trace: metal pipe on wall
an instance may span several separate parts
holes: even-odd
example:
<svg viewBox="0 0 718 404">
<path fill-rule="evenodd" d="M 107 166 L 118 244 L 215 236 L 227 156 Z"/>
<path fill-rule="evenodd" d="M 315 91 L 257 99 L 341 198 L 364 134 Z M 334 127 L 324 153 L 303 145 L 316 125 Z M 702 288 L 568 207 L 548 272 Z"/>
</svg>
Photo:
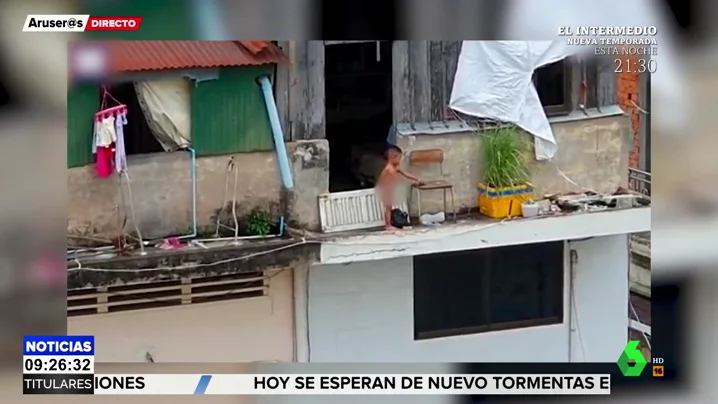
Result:
<svg viewBox="0 0 718 404">
<path fill-rule="evenodd" d="M 261 76 L 257 79 L 261 87 L 272 131 L 282 182 L 285 189 L 289 190 L 293 190 L 293 181 L 291 169 L 285 144 L 281 125 L 271 83 L 267 76 Z"/>
</svg>

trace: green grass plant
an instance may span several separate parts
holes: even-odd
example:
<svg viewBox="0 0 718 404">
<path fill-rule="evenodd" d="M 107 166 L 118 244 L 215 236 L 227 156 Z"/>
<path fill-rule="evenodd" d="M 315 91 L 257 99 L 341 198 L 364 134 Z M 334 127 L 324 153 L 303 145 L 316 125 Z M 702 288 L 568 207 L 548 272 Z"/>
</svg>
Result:
<svg viewBox="0 0 718 404">
<path fill-rule="evenodd" d="M 484 183 L 488 186 L 494 188 L 512 187 L 528 183 L 530 177 L 527 167 L 528 141 L 519 128 L 510 126 L 491 129 L 481 134 L 481 143 L 484 173 Z"/>
</svg>

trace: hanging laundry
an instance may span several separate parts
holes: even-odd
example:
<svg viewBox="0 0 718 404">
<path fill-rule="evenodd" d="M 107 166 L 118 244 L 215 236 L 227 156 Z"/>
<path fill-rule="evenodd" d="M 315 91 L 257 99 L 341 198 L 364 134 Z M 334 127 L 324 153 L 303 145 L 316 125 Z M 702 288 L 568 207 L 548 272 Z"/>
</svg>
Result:
<svg viewBox="0 0 718 404">
<path fill-rule="evenodd" d="M 96 167 L 97 175 L 101 178 L 105 178 L 110 177 L 113 171 L 113 165 L 114 155 L 113 148 L 116 138 L 115 117 L 111 115 L 102 118 L 99 124 L 95 140 L 96 150 Z"/>
<path fill-rule="evenodd" d="M 112 147 L 97 147 L 96 158 L 96 170 L 98 177 L 102 178 L 106 178 L 111 176 L 113 172 L 113 161 L 114 155 Z"/>
<path fill-rule="evenodd" d="M 104 117 L 101 121 L 98 130 L 96 144 L 97 147 L 108 147 L 112 145 L 116 140 L 115 116 L 109 115 L 111 116 Z"/>
<path fill-rule="evenodd" d="M 115 169 L 120 172 L 126 168 L 126 164 L 123 131 L 123 127 L 127 122 L 125 116 L 127 109 L 125 105 L 121 103 L 110 94 L 106 86 L 102 86 L 103 92 L 102 100 L 100 110 L 95 115 L 95 125 L 93 137 L 93 152 L 96 156 L 96 167 L 97 175 L 101 178 L 110 177 Z M 121 136 L 119 158 L 117 155 L 118 140 L 117 135 L 118 130 Z M 117 105 L 108 108 L 107 103 L 108 99 L 112 100 Z"/>
<path fill-rule="evenodd" d="M 99 133 L 101 125 L 101 121 L 96 119 L 94 123 L 93 133 L 92 144 L 92 152 L 94 156 L 97 152 L 97 137 Z"/>
<path fill-rule="evenodd" d="M 115 146 L 115 169 L 119 174 L 127 169 L 127 164 L 124 140 L 124 127 L 128 122 L 126 117 L 126 113 L 122 113 L 117 116 L 115 123 L 115 133 L 116 137 Z"/>
</svg>

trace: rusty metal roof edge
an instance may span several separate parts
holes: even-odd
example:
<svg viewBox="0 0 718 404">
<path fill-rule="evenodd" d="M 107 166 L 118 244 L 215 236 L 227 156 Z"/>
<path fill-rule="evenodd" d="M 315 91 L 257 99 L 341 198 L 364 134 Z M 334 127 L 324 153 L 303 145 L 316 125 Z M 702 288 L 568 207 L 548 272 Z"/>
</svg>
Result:
<svg viewBox="0 0 718 404">
<path fill-rule="evenodd" d="M 260 66 L 266 65 L 277 64 L 276 62 L 270 61 L 263 61 L 256 63 L 245 63 L 240 65 L 234 64 L 221 64 L 209 66 L 193 66 L 171 67 L 156 67 L 139 69 L 125 70 L 118 71 L 117 73 L 133 73 L 150 72 L 165 71 L 176 70 L 199 69 L 210 69 L 227 68 L 234 67 L 239 68 L 243 67 Z"/>
<path fill-rule="evenodd" d="M 133 59 L 132 51 L 128 53 L 127 43 L 136 42 L 143 43 L 151 48 L 166 45 L 171 49 L 184 44 L 191 44 L 196 46 L 198 42 L 211 42 L 218 46 L 224 46 L 233 45 L 237 53 L 232 56 L 233 51 L 225 50 L 231 54 L 226 54 L 223 61 L 211 60 L 203 61 L 200 55 L 193 57 L 182 56 L 173 61 L 167 60 L 157 63 L 122 63 L 115 67 L 117 73 L 124 73 L 171 70 L 253 66 L 258 66 L 285 63 L 288 59 L 286 54 L 276 45 L 269 41 L 261 49 L 254 45 L 248 47 L 242 43 L 243 41 L 230 40 L 226 41 L 100 41 L 109 45 L 111 43 L 122 44 L 119 52 L 115 57 Z M 211 52 L 216 52 L 220 49 L 210 45 Z M 216 43 L 224 43 L 221 45 Z"/>
</svg>

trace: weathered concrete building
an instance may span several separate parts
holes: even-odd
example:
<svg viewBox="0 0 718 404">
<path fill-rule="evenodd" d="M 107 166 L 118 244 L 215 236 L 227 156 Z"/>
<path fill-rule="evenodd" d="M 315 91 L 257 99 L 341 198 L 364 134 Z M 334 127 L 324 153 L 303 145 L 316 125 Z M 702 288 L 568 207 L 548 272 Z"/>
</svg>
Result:
<svg viewBox="0 0 718 404">
<path fill-rule="evenodd" d="M 365 145 L 384 144 L 389 126 L 396 124 L 397 144 L 408 153 L 414 150 L 438 148 L 445 152 L 444 176 L 463 180 L 454 182 L 458 208 L 472 208 L 476 200 L 476 184 L 481 176 L 479 156 L 480 138 L 473 127 L 447 108 L 461 43 L 454 41 L 411 41 L 348 43 L 310 41 L 280 44 L 290 61 L 276 65 L 279 55 L 255 56 L 246 51 L 231 62 L 249 67 L 199 69 L 186 60 L 182 69 L 163 67 L 161 59 L 148 68 L 133 60 L 132 50 L 124 50 L 123 58 L 129 58 L 117 83 L 179 77 L 190 83 L 201 69 L 204 75 L 191 90 L 191 141 L 197 157 L 193 165 L 191 153 L 179 152 L 145 152 L 150 149 L 142 143 L 129 159 L 134 220 L 144 236 L 154 238 L 210 230 L 217 213 L 228 201 L 226 185 L 236 198 L 241 217 L 257 206 L 279 213 L 281 183 L 277 159 L 260 91 L 253 78 L 261 74 L 273 75 L 275 98 L 295 181 L 290 219 L 313 231 L 320 228 L 315 196 L 330 191 L 362 188 L 351 177 L 352 151 Z M 592 83 L 585 100 L 588 114 L 577 110 L 581 66 L 573 67 L 568 61 L 551 67 L 551 74 L 545 81 L 537 74 L 538 88 L 562 87 L 560 94 L 551 94 L 554 105 L 549 105 L 553 129 L 561 148 L 553 162 L 536 162 L 531 169 L 533 182 L 539 193 L 581 190 L 563 178 L 562 171 L 581 187 L 607 193 L 628 182 L 627 160 L 623 157 L 630 148 L 630 130 L 622 111 L 616 107 L 616 79 L 609 70 L 590 65 L 587 80 Z M 68 188 L 71 196 L 67 230 L 72 235 L 112 239 L 124 227 L 131 229 L 133 221 L 120 219 L 128 215 L 129 195 L 114 182 L 96 179 L 91 167 L 89 118 L 99 105 L 100 89 L 87 86 L 73 89 L 69 101 Z M 345 71 L 353 56 L 361 56 L 364 65 L 354 71 Z M 235 188 L 233 173 L 228 173 L 230 161 L 243 172 Z M 433 209 L 439 198 L 428 195 L 427 208 Z M 346 96 L 359 90 L 369 93 L 365 98 Z M 139 136 L 152 138 L 151 134 L 138 130 Z M 206 77 L 222 72 L 214 81 Z"/>
<path fill-rule="evenodd" d="M 138 42 L 118 42 L 110 49 L 116 74 L 107 85 L 110 99 L 105 97 L 97 84 L 77 84 L 68 94 L 68 182 L 69 196 L 68 233 L 73 236 L 109 239 L 136 228 L 148 239 L 207 231 L 219 211 L 234 197 L 241 218 L 257 207 L 279 216 L 279 173 L 270 124 L 261 89 L 256 80 L 263 75 L 273 78 L 277 64 L 286 62 L 285 55 L 272 43 L 259 41 L 198 43 L 190 41 Z M 128 126 L 124 129 L 130 176 L 121 184 L 114 180 L 98 178 L 94 169 L 92 147 L 92 118 L 102 105 L 113 106 L 113 100 L 128 105 Z M 326 165 L 327 151 L 322 142 L 310 145 L 293 143 L 287 144 L 297 179 L 308 178 L 308 185 L 319 178 L 311 172 Z M 295 216 L 310 224 L 316 221 L 307 205 L 315 200 L 299 191 L 294 200 Z M 234 181 L 236 171 L 242 180 Z"/>
<path fill-rule="evenodd" d="M 191 234 L 188 239 L 214 229 L 218 212 L 226 216 L 235 193 L 242 217 L 258 206 L 289 223 L 276 240 L 197 240 L 181 248 L 161 252 L 148 246 L 145 253 L 107 259 L 98 256 L 70 259 L 71 310 L 70 331 L 98 334 L 98 357 L 131 361 L 132 352 L 149 353 L 159 362 L 192 361 L 205 354 L 189 348 L 201 340 L 195 334 L 177 332 L 188 317 L 222 333 L 210 342 L 218 347 L 232 340 L 248 342 L 222 358 L 219 348 L 205 357 L 219 361 L 279 360 L 333 362 L 392 361 L 612 361 L 628 339 L 628 233 L 650 230 L 650 206 L 504 222 L 469 217 L 433 228 L 419 227 L 396 233 L 346 234 L 337 230 L 368 228 L 378 220 L 371 172 L 389 138 L 407 153 L 420 150 L 442 150 L 442 170 L 411 168 L 422 179 L 440 175 L 452 182 L 456 209 L 465 214 L 477 208 L 477 184 L 482 177 L 480 151 L 482 122 L 454 113 L 448 107 L 462 43 L 454 41 L 355 41 L 351 42 L 295 41 L 276 44 L 289 60 L 273 65 L 271 82 L 293 187 L 288 190 L 282 169 L 282 152 L 271 135 L 277 129 L 267 124 L 261 133 L 264 148 L 236 149 L 206 140 L 193 165 L 186 151 L 139 156 L 129 163 L 134 217 L 116 213 L 120 196 L 129 201 L 129 192 L 106 180 L 97 180 L 87 167 L 70 168 L 71 213 L 67 231 L 78 237 L 112 238 L 136 225 L 150 238 Z M 534 80 L 560 149 L 552 161 L 534 161 L 529 169 L 537 195 L 591 190 L 607 195 L 628 184 L 628 156 L 632 146 L 630 120 L 617 105 L 614 69 L 567 59 L 537 71 Z M 229 99 L 223 104 L 207 95 L 214 108 L 193 109 L 191 114 L 210 113 L 201 127 L 192 129 L 192 139 L 221 131 L 226 142 L 261 130 L 234 121 L 266 119 L 267 111 L 245 110 L 248 101 L 233 99 L 230 90 L 216 91 Z M 496 304 L 503 298 L 510 313 L 489 312 L 494 321 L 465 317 L 462 324 L 432 324 L 427 318 L 459 310 L 460 303 L 444 301 L 452 289 L 468 306 L 484 304 L 466 296 L 482 296 Z M 435 212 L 444 208 L 441 192 L 422 195 L 422 210 Z M 492 280 L 486 290 L 459 286 L 479 284 L 497 266 L 514 276 Z M 108 327 L 135 331 L 135 338 L 118 339 Z M 422 280 L 445 292 L 438 297 L 416 283 Z M 521 311 L 539 301 L 551 302 L 537 312 Z M 482 269 L 457 269 L 472 261 L 483 262 Z M 513 262 L 510 257 L 544 257 L 534 262 Z M 491 354 L 506 351 L 507 343 L 517 355 L 511 358 Z M 526 341 L 552 341 L 548 350 Z M 245 88 L 257 98 L 260 90 L 256 83 Z M 412 216 L 419 212 L 416 200 L 407 207 Z M 212 79 L 198 82 L 197 88 L 217 84 Z M 436 262 L 452 262 L 455 273 Z M 460 334 L 440 332 L 461 328 Z"/>
</svg>

